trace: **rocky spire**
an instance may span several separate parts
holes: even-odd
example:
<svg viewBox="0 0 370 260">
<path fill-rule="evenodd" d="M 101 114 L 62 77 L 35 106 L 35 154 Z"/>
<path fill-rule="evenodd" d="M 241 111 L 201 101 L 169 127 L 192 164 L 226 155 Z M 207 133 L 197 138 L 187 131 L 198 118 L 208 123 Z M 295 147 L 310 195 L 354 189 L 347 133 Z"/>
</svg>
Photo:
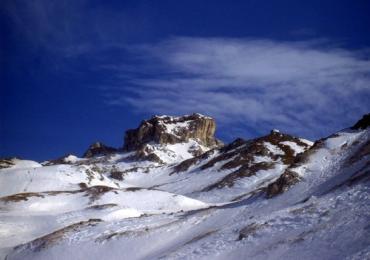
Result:
<svg viewBox="0 0 370 260">
<path fill-rule="evenodd" d="M 164 116 L 155 116 L 148 120 L 143 121 L 138 128 L 126 131 L 124 139 L 124 145 L 123 149 L 126 151 L 131 151 L 141 149 L 144 145 L 149 143 L 166 144 L 173 144 L 186 142 L 190 139 L 195 139 L 204 146 L 210 148 L 216 147 L 222 144 L 221 142 L 214 137 L 216 126 L 215 120 L 212 118 L 204 116 L 200 114 L 193 114 L 178 117 Z"/>
</svg>

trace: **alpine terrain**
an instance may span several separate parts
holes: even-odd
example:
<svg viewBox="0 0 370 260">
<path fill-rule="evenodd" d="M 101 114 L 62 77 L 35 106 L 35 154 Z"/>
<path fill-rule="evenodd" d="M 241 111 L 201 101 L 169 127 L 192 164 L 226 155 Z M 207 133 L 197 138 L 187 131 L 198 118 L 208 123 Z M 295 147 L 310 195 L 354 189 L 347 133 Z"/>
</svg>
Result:
<svg viewBox="0 0 370 260">
<path fill-rule="evenodd" d="M 213 118 L 198 114 L 177 117 L 169 116 L 156 116 L 141 123 L 137 128 L 126 131 L 123 144 L 118 148 L 109 147 L 99 142 L 92 144 L 81 158 L 71 154 L 55 159 L 41 162 L 3 157 L 0 161 L 0 259 L 247 259 L 370 259 L 370 114 L 366 115 L 351 127 L 314 142 L 274 130 L 264 136 L 252 140 L 237 139 L 227 145 L 215 138 L 216 124 Z"/>
</svg>

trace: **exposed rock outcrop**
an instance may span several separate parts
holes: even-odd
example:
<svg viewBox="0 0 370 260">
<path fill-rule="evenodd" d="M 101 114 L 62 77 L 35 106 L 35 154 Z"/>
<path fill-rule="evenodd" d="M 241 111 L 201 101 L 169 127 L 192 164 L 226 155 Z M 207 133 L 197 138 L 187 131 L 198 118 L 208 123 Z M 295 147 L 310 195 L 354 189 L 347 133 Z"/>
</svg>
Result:
<svg viewBox="0 0 370 260">
<path fill-rule="evenodd" d="M 77 162 L 79 158 L 72 154 L 67 154 L 67 155 L 60 157 L 56 159 L 49 160 L 42 163 L 43 166 L 48 166 L 62 164 L 73 164 Z"/>
<path fill-rule="evenodd" d="M 298 148 L 303 152 L 311 147 L 300 139 L 287 134 L 283 134 L 276 130 L 272 130 L 269 135 L 248 141 L 245 141 L 238 139 L 225 148 L 222 154 L 201 167 L 203 169 L 211 167 L 218 162 L 223 161 L 227 162 L 220 167 L 220 170 L 236 169 L 218 182 L 206 188 L 205 190 L 211 190 L 216 188 L 229 187 L 233 186 L 236 180 L 254 175 L 261 170 L 266 170 L 274 168 L 278 163 L 282 163 L 286 165 L 292 164 L 299 153 L 294 150 Z"/>
<path fill-rule="evenodd" d="M 288 170 L 286 170 L 276 181 L 270 184 L 267 188 L 266 192 L 268 197 L 270 198 L 282 193 L 288 189 L 289 189 L 289 187 L 293 185 L 299 181 L 299 177 L 298 174 L 292 171 Z"/>
<path fill-rule="evenodd" d="M 300 177 L 295 171 L 296 168 L 307 163 L 309 160 L 309 158 L 320 150 L 325 148 L 325 144 L 329 139 L 338 137 L 340 135 L 336 133 L 324 138 L 320 139 L 316 141 L 312 147 L 303 153 L 299 154 L 295 159 L 288 169 L 274 182 L 269 185 L 266 190 L 266 194 L 268 198 L 271 198 L 282 193 L 286 191 L 295 184 L 300 181 Z M 343 165 L 345 165 L 348 167 L 354 164 L 370 154 L 370 142 L 369 140 L 365 142 L 354 151 L 353 151 L 351 156 L 347 158 L 343 161 Z M 356 130 L 365 129 L 370 127 L 370 114 L 365 114 L 355 125 L 350 128 Z M 360 179 L 364 177 L 368 172 L 367 171 L 368 164 L 359 169 L 354 176 L 347 181 L 347 183 L 350 183 L 358 178 Z M 348 149 L 346 144 L 341 147 Z"/>
<path fill-rule="evenodd" d="M 188 115 L 179 117 L 163 116 L 156 116 L 148 120 L 143 121 L 138 128 L 129 130 L 125 133 L 124 144 L 123 150 L 128 151 L 132 151 L 140 149 L 147 143 L 168 144 L 174 144 L 188 141 L 190 139 L 196 139 L 203 145 L 210 148 L 216 147 L 222 144 L 221 142 L 214 137 L 216 126 L 214 119 L 198 114 Z"/>
<path fill-rule="evenodd" d="M 90 158 L 97 155 L 105 155 L 119 151 L 118 150 L 118 149 L 111 147 L 107 146 L 104 144 L 100 142 L 96 142 L 89 146 L 88 150 L 84 153 L 83 157 L 86 158 Z"/>
<path fill-rule="evenodd" d="M 8 158 L 0 158 L 0 169 L 12 167 L 15 163 L 14 164 L 14 159 L 17 159 L 14 157 L 10 157 Z"/>
<path fill-rule="evenodd" d="M 250 140 L 237 139 L 233 142 L 219 149 L 215 156 L 204 164 L 199 166 L 199 170 L 204 170 L 216 167 L 221 171 L 226 170 L 231 172 L 220 180 L 203 189 L 203 191 L 208 191 L 225 187 L 232 187 L 237 180 L 255 175 L 258 171 L 272 169 L 278 164 L 283 164 L 288 165 L 292 164 L 300 153 L 305 151 L 310 148 L 311 143 L 306 140 L 297 138 L 287 134 L 281 133 L 276 130 L 272 130 L 270 134 L 262 137 Z M 200 156 L 189 159 L 174 167 L 174 173 L 188 170 L 190 167 L 195 166 L 199 161 L 203 161 L 212 154 L 211 151 Z"/>
<path fill-rule="evenodd" d="M 352 125 L 352 129 L 367 129 L 365 128 L 370 127 L 370 112 L 369 114 L 365 114 L 353 127 Z"/>
</svg>

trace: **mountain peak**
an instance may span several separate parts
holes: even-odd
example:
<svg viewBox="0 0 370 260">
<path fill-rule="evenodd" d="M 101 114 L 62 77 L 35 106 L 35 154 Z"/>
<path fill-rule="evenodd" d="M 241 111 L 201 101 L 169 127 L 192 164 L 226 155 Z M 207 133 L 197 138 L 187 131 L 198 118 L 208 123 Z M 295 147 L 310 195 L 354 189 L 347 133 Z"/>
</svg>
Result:
<svg viewBox="0 0 370 260">
<path fill-rule="evenodd" d="M 155 116 L 150 119 L 142 121 L 138 128 L 126 131 L 123 150 L 130 151 L 141 149 L 146 144 L 152 143 L 157 144 L 172 144 L 188 142 L 191 139 L 195 139 L 202 145 L 209 148 L 217 147 L 222 143 L 214 137 L 216 126 L 215 119 L 196 113 L 195 114 L 180 116 L 169 116 L 165 115 L 159 116 Z"/>
<path fill-rule="evenodd" d="M 46 259 L 55 258 L 66 259 L 76 257 L 94 259 L 109 258 L 117 258 L 132 251 L 132 247 L 141 248 L 127 257 L 132 259 L 151 258 L 214 258 L 239 259 L 260 258 L 278 255 L 285 259 L 290 257 L 315 259 L 324 256 L 329 259 L 344 258 L 368 259 L 368 233 L 370 150 L 370 129 L 367 115 L 356 125 L 356 131 L 345 129 L 313 143 L 307 140 L 274 130 L 261 137 L 246 140 L 239 138 L 223 147 L 217 147 L 218 141 L 214 138 L 215 124 L 214 119 L 198 114 L 178 117 L 157 116 L 142 122 L 138 128 L 127 132 L 125 142 L 126 150 L 111 148 L 99 142 L 91 144 L 83 159 L 70 154 L 57 159 L 42 163 L 14 158 L 0 158 L 0 209 L 1 228 L 13 232 L 0 232 L 0 259 Z M 351 231 L 356 232 L 356 239 L 347 239 Z M 344 256 L 337 249 L 346 248 Z M 159 242 L 153 248 L 153 239 Z M 224 244 L 219 251 L 219 241 Z M 178 245 L 173 251 L 173 245 Z"/>
<path fill-rule="evenodd" d="M 365 128 L 370 127 L 370 113 L 367 113 L 369 114 L 365 114 L 353 127 L 352 125 L 352 129 L 367 129 Z"/>
</svg>

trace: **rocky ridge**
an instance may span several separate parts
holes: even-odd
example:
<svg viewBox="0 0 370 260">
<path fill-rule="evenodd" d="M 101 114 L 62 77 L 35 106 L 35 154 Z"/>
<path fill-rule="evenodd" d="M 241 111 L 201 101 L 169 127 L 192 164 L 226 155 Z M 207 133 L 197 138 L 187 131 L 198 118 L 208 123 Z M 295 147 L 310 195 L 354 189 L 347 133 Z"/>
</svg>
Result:
<svg viewBox="0 0 370 260">
<path fill-rule="evenodd" d="M 170 116 L 155 116 L 148 120 L 144 120 L 136 129 L 131 129 L 125 132 L 123 150 L 127 152 L 135 151 L 135 154 L 132 158 L 137 160 L 142 159 L 163 162 L 159 157 L 157 151 L 163 151 L 167 147 L 178 144 L 189 144 L 185 149 L 193 156 L 201 154 L 207 150 L 219 147 L 224 144 L 214 136 L 216 129 L 216 124 L 214 119 L 200 114 L 194 113 L 194 114 L 176 117 Z"/>
<path fill-rule="evenodd" d="M 321 150 L 329 149 L 328 146 L 328 142 L 332 142 L 333 139 L 339 138 L 342 136 L 339 134 L 334 134 L 316 141 L 311 148 L 298 156 L 297 157 L 277 180 L 269 185 L 266 190 L 267 196 L 270 198 L 280 194 L 288 190 L 292 186 L 297 183 L 303 178 L 300 175 L 301 167 L 306 164 L 310 161 L 311 157 Z M 346 157 L 342 162 L 337 162 L 343 164 L 343 168 L 353 164 L 359 160 L 369 155 L 370 155 L 370 141 L 368 141 L 357 147 L 356 148 L 357 144 L 351 145 L 356 147 L 348 147 L 348 143 L 346 143 L 339 148 L 343 151 L 350 148 L 358 151 L 350 156 Z M 365 114 L 360 120 L 353 125 L 350 129 L 355 130 L 364 130 L 370 127 L 370 114 Z M 370 167 L 370 163 L 367 163 L 363 168 L 359 170 L 356 174 L 363 175 L 369 173 Z M 332 150 L 331 153 L 335 153 Z"/>
<path fill-rule="evenodd" d="M 210 148 L 216 147 L 222 144 L 222 143 L 214 137 L 216 126 L 215 120 L 209 117 L 204 116 L 200 114 L 194 114 L 177 117 L 167 116 L 155 116 L 148 120 L 143 121 L 138 128 L 126 131 L 123 149 L 126 151 L 131 151 L 141 149 L 144 145 L 152 142 L 159 144 L 173 144 L 187 142 L 191 139 L 195 139 L 200 142 L 203 146 Z"/>
<path fill-rule="evenodd" d="M 370 243 L 368 233 L 370 150 L 369 114 L 349 129 L 345 129 L 313 143 L 275 130 L 264 136 L 249 140 L 239 138 L 224 146 L 214 137 L 215 124 L 213 119 L 197 114 L 180 117 L 158 116 L 142 122 L 139 127 L 126 133 L 124 147 L 117 149 L 98 143 L 91 145 L 82 159 L 70 154 L 41 164 L 35 162 L 11 158 L 0 160 L 0 184 L 12 184 L 1 186 L 0 194 L 0 258 L 13 259 L 49 259 L 53 257 L 84 259 L 88 258 L 97 259 L 107 257 L 106 251 L 114 258 L 126 253 L 130 259 L 157 259 L 212 258 L 216 256 L 227 259 L 255 258 L 278 255 L 288 259 L 292 256 L 313 259 L 323 256 L 332 259 L 346 257 L 365 260 L 370 253 L 366 246 Z M 352 231 L 356 231 L 356 237 L 347 238 Z"/>
<path fill-rule="evenodd" d="M 290 135 L 282 133 L 274 129 L 270 134 L 262 137 L 250 140 L 237 139 L 231 143 L 221 148 L 217 149 L 217 155 L 213 156 L 209 153 L 203 154 L 184 161 L 174 167 L 173 173 L 179 173 L 188 170 L 191 166 L 193 171 L 203 171 L 210 168 L 219 171 L 228 171 L 228 174 L 216 182 L 211 184 L 203 189 L 203 191 L 209 191 L 215 189 L 221 189 L 224 187 L 232 187 L 239 180 L 253 176 L 259 172 L 273 169 L 280 165 L 284 168 L 292 164 L 299 155 L 310 148 L 312 143 L 306 140 L 294 137 Z M 206 159 L 208 159 L 206 163 L 200 163 Z"/>
</svg>

